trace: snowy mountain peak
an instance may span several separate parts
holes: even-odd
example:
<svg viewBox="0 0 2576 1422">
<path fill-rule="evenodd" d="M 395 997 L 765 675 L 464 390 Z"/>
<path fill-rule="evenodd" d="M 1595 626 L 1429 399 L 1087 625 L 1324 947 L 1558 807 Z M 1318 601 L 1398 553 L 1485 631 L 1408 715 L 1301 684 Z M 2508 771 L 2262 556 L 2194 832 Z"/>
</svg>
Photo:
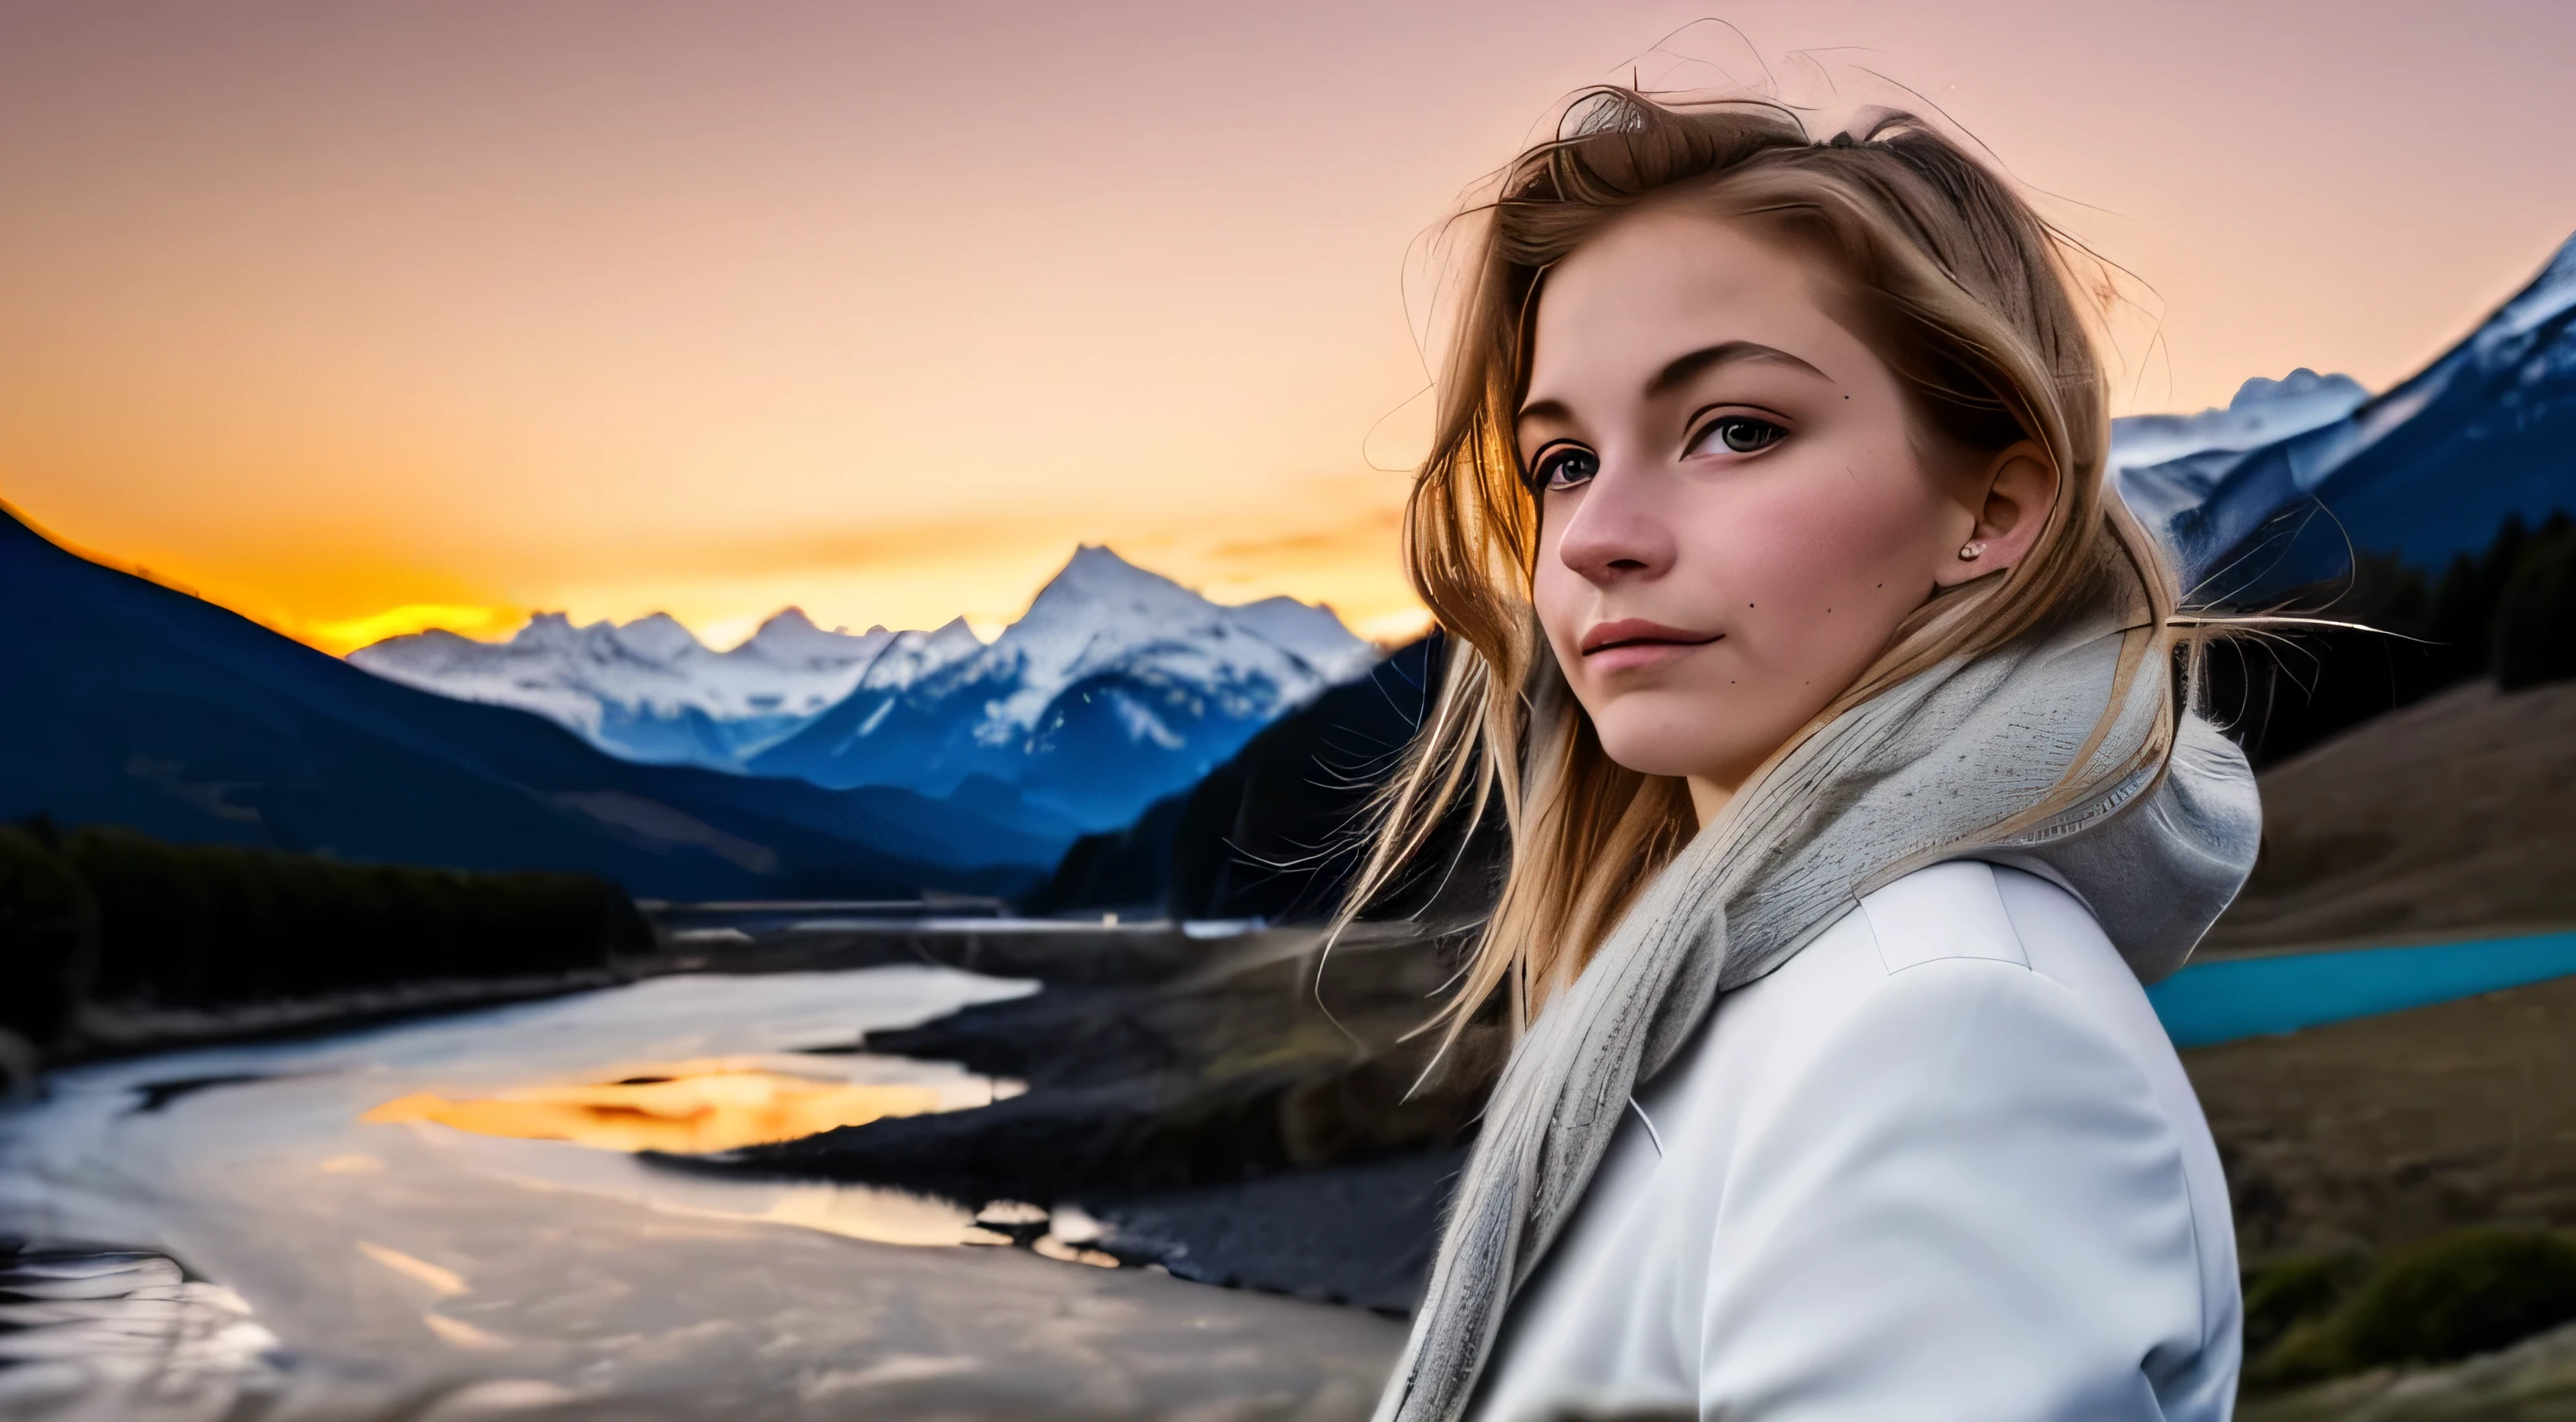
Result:
<svg viewBox="0 0 2576 1422">
<path fill-rule="evenodd" d="M 925 637 L 924 645 L 933 646 L 962 655 L 981 650 L 985 644 L 961 615 L 927 634 L 909 633 L 899 635 Z"/>
<path fill-rule="evenodd" d="M 945 647 L 959 655 L 946 666 L 909 675 L 899 696 L 880 696 L 873 671 L 853 696 L 751 761 L 755 773 L 801 776 L 826 785 L 897 784 L 944 796 L 977 775 L 1015 785 L 1028 800 L 1094 828 L 1126 822 L 1156 797 L 1190 783 L 1277 716 L 1375 665 L 1376 650 L 1342 626 L 1331 610 L 1280 597 L 1241 606 L 1222 605 L 1164 576 L 1137 567 L 1106 547 L 1085 546 L 1045 585 L 1024 615 L 984 647 L 958 622 L 929 635 L 901 633 L 879 664 Z"/>
<path fill-rule="evenodd" d="M 894 635 L 881 626 L 871 627 L 867 633 L 854 635 L 843 629 L 825 630 L 816 626 L 800 608 L 791 606 L 772 616 L 744 643 L 723 655 L 730 657 L 753 657 L 775 665 L 821 671 L 873 659 Z"/>
<path fill-rule="evenodd" d="M 2572 237 L 2555 251 L 2539 274 L 2484 322 L 2469 344 L 2483 353 L 2497 345 L 2522 339 L 2558 315 L 2576 307 L 2576 237 Z"/>
<path fill-rule="evenodd" d="M 2460 342 L 2381 395 L 2357 401 L 2355 386 L 2329 377 L 2250 387 L 2228 411 L 2115 422 L 2113 462 L 2122 494 L 2143 519 L 2162 533 L 2190 582 L 2218 576 L 2211 595 L 2254 602 L 2349 573 L 2355 549 L 2404 558 L 2428 570 L 2487 545 L 2507 515 L 2535 521 L 2568 504 L 2566 451 L 2576 436 L 2576 238 L 2560 246 L 2543 269 Z M 2232 428 L 2196 444 L 2164 439 L 2188 427 L 2238 420 L 2238 407 L 2251 403 L 2262 440 Z"/>
<path fill-rule="evenodd" d="M 2307 367 L 2298 367 L 2278 381 L 2258 375 L 2243 382 L 2227 408 L 2231 414 L 2256 416 L 2265 411 L 2291 408 L 2292 401 L 2305 406 L 2341 406 L 2347 409 L 2368 395 L 2365 388 L 2356 379 L 2339 373 L 2322 375 Z"/>
<path fill-rule="evenodd" d="M 887 634 L 851 691 L 900 691 L 931 675 L 971 659 L 985 650 L 985 645 L 961 616 L 931 632 L 911 630 Z M 875 627 L 868 636 L 877 637 L 884 629 Z"/>
<path fill-rule="evenodd" d="M 1058 579 L 1089 577 L 1117 578 L 1138 577 L 1158 583 L 1170 584 L 1171 580 L 1132 564 L 1107 545 L 1078 544 L 1076 551 L 1058 575 Z"/>
<path fill-rule="evenodd" d="M 772 616 L 738 646 L 716 653 L 667 615 L 577 626 L 561 613 L 539 614 L 506 643 L 482 643 L 439 631 L 391 639 L 351 654 L 356 666 L 430 691 L 539 712 L 624 758 L 802 777 L 830 786 L 900 785 L 946 796 L 976 776 L 1013 786 L 1031 804 L 1094 828 L 1125 821 L 1152 800 L 1192 781 L 1280 714 L 1375 665 L 1377 650 L 1345 629 L 1331 610 L 1278 596 L 1240 606 L 1221 605 L 1102 546 L 1084 546 L 1047 582 L 1023 616 L 987 646 L 961 617 L 931 631 L 825 630 L 792 606 Z"/>
<path fill-rule="evenodd" d="M 510 640 L 510 645 L 569 647 L 579 644 L 584 630 L 571 622 L 567 614 L 559 612 L 537 612 Z M 593 624 L 604 627 L 609 624 Z"/>
<path fill-rule="evenodd" d="M 1168 578 L 1136 567 L 1104 546 L 1083 546 L 1039 594 L 1024 617 L 1003 632 L 983 655 L 961 667 L 961 678 L 990 686 L 972 735 L 982 746 L 1008 746 L 1034 731 L 1071 687 L 1099 677 L 1141 678 L 1158 684 L 1190 687 L 1219 715 L 1258 724 L 1374 664 L 1374 649 L 1347 631 L 1329 611 L 1278 598 L 1244 609 L 1216 603 Z M 1137 721 L 1133 729 L 1141 739 L 1162 741 L 1170 728 Z"/>
<path fill-rule="evenodd" d="M 982 649 L 962 622 L 939 633 L 891 633 L 880 627 L 860 636 L 818 628 L 801 610 L 790 608 L 772 617 L 747 641 L 721 654 L 708 648 L 676 619 L 660 612 L 620 625 L 605 620 L 578 626 L 560 612 L 539 613 L 505 643 L 483 643 L 440 630 L 389 639 L 351 653 L 348 661 L 382 677 L 454 697 L 514 707 L 547 716 L 618 756 L 650 762 L 679 762 L 731 768 L 850 694 L 863 680 L 894 687 Z"/>
<path fill-rule="evenodd" d="M 1207 603 L 1199 595 L 1168 578 L 1133 565 L 1106 546 L 1083 545 L 1033 600 L 1028 616 L 1039 616 L 1041 609 L 1070 603 L 1091 606 L 1120 605 L 1177 609 Z"/>
<path fill-rule="evenodd" d="M 582 655 L 600 659 L 634 658 L 657 664 L 670 662 L 693 653 L 707 654 L 707 649 L 677 620 L 659 612 L 623 625 L 604 620 L 576 625 L 562 612 L 540 612 L 502 645 L 527 653 Z M 398 637 L 376 646 L 406 643 L 411 639 Z M 492 645 L 456 638 L 468 646 Z"/>
<path fill-rule="evenodd" d="M 1024 617 L 999 636 L 991 649 L 997 659 L 1011 660 L 1024 684 L 1000 720 L 1024 726 L 1034 718 L 1036 708 L 1071 681 L 1155 648 L 1193 662 L 1194 678 L 1210 685 L 1263 680 L 1282 690 L 1312 681 L 1314 691 L 1374 664 L 1374 649 L 1348 631 L 1330 611 L 1280 596 L 1243 606 L 1221 605 L 1162 575 L 1138 568 L 1104 546 L 1085 545 L 1042 590 Z"/>
<path fill-rule="evenodd" d="M 2228 406 L 2186 415 L 2127 416 L 2113 420 L 2109 473 L 2131 511 L 2171 540 L 2175 522 L 2199 507 L 2244 453 L 2346 420 L 2370 399 L 2361 383 L 2343 374 L 2320 374 L 2302 366 L 2278 381 L 2258 376 L 2244 381 Z"/>
<path fill-rule="evenodd" d="M 613 629 L 615 638 L 622 647 L 648 661 L 668 663 L 694 652 L 703 653 L 708 651 L 687 628 L 676 619 L 665 613 L 657 612 Z M 610 626 L 603 622 L 597 626 Z"/>
<path fill-rule="evenodd" d="M 2344 418 L 2368 399 L 2368 392 L 2357 380 L 2342 374 L 2322 374 L 2302 366 L 2278 381 L 2258 376 L 2244 381 L 2227 407 L 2213 407 L 2190 415 L 2148 415 L 2124 417 L 2113 421 L 2113 469 L 2137 469 L 2212 450 L 2245 450 Z"/>
</svg>

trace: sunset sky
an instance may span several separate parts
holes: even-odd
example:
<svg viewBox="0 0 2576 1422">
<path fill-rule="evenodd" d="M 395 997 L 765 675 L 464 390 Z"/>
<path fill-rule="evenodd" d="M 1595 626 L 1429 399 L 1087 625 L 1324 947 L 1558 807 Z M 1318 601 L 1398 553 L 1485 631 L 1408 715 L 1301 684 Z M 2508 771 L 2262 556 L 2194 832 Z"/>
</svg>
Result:
<svg viewBox="0 0 2576 1422">
<path fill-rule="evenodd" d="M 827 626 L 1009 620 L 1078 542 L 1101 543 L 1228 601 L 1281 592 L 1328 603 L 1381 637 L 1419 625 L 1393 554 L 1394 513 L 1425 432 L 1426 235 L 1472 183 L 1538 134 L 1563 93 L 1590 82 L 1762 87 L 1807 103 L 1930 102 L 1987 144 L 2054 217 L 2142 280 L 2120 329 L 2123 412 L 2221 404 L 2243 378 L 2313 365 L 2383 389 L 2461 333 L 2576 230 L 2576 129 L 2563 100 L 2576 8 L 2563 3 L 1928 3 L 1924 0 L 1304 0 L 1282 3 L 657 3 L 653 0 L 0 0 L 0 498 L 65 541 L 191 589 L 334 651 L 427 624 L 501 636 L 538 608 L 622 620 L 666 609 L 721 646 L 791 602 Z"/>
</svg>

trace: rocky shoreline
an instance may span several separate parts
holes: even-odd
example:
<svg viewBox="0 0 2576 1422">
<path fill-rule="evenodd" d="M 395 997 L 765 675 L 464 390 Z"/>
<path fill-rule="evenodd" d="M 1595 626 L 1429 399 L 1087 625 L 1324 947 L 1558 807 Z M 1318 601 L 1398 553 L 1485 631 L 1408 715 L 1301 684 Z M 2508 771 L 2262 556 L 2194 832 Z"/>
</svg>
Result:
<svg viewBox="0 0 2576 1422">
<path fill-rule="evenodd" d="M 980 1208 L 1014 1204 L 1098 1224 L 1077 1243 L 1132 1264 L 1157 1264 L 1182 1277 L 1402 1313 L 1412 1307 L 1444 1204 L 1502 1045 L 1499 1027 L 1475 1025 L 1428 1079 L 1432 1042 L 1407 1036 L 1426 1021 L 1453 966 L 1440 936 L 1409 927 L 1368 926 L 1346 936 L 1326 958 L 1315 930 L 1262 930 L 1195 944 L 1198 962 L 1172 972 L 1169 941 L 1150 933 L 1064 942 L 1039 967 L 1050 986 L 1032 997 L 978 1005 L 921 1027 L 869 1034 L 847 1049 L 953 1062 L 979 1074 L 1026 1082 L 1027 1092 L 976 1110 L 897 1118 L 713 1156 L 656 1158 L 673 1170 L 888 1186 Z"/>
</svg>

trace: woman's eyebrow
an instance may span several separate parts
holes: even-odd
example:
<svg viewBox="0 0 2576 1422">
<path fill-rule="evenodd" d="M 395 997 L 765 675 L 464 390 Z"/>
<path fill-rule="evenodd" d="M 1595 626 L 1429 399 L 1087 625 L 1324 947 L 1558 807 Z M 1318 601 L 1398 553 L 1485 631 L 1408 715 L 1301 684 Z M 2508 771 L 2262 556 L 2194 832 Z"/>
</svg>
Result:
<svg viewBox="0 0 2576 1422">
<path fill-rule="evenodd" d="M 1650 381 L 1645 389 L 1649 399 L 1665 395 L 1712 369 L 1738 362 L 1763 362 L 1783 364 L 1804 371 L 1833 384 L 1832 378 L 1810 363 L 1786 351 L 1755 342 L 1738 340 L 1719 343 L 1686 353 L 1667 363 Z M 1515 425 L 1538 417 L 1571 423 L 1573 417 L 1570 408 L 1559 400 L 1547 398 L 1532 401 L 1515 412 Z"/>
<path fill-rule="evenodd" d="M 1515 426 L 1535 418 L 1553 419 L 1563 423 L 1572 423 L 1572 412 L 1563 402 L 1553 399 L 1542 399 L 1528 403 L 1515 413 L 1514 420 Z"/>
<path fill-rule="evenodd" d="M 1807 361 L 1780 349 L 1753 342 L 1740 340 L 1719 343 L 1684 354 L 1667 363 L 1646 386 L 1646 393 L 1650 398 L 1665 395 L 1712 369 L 1729 364 L 1748 361 L 1784 364 L 1807 372 L 1832 383 L 1831 378 Z"/>
</svg>

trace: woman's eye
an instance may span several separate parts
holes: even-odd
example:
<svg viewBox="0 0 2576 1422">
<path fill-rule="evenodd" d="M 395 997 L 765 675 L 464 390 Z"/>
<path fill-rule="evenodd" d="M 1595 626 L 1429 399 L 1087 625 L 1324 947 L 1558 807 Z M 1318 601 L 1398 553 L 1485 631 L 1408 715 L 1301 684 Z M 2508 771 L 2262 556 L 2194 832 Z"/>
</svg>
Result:
<svg viewBox="0 0 2576 1422">
<path fill-rule="evenodd" d="M 1564 490 L 1586 483 L 1598 473 L 1598 457 L 1591 451 L 1577 447 L 1563 447 L 1542 453 L 1531 473 L 1531 484 L 1539 491 Z"/>
<path fill-rule="evenodd" d="M 1748 416 L 1730 415 L 1713 421 L 1694 444 L 1693 453 L 1722 451 L 1741 454 L 1757 452 L 1781 441 L 1789 432 L 1783 427 L 1770 421 Z"/>
</svg>

